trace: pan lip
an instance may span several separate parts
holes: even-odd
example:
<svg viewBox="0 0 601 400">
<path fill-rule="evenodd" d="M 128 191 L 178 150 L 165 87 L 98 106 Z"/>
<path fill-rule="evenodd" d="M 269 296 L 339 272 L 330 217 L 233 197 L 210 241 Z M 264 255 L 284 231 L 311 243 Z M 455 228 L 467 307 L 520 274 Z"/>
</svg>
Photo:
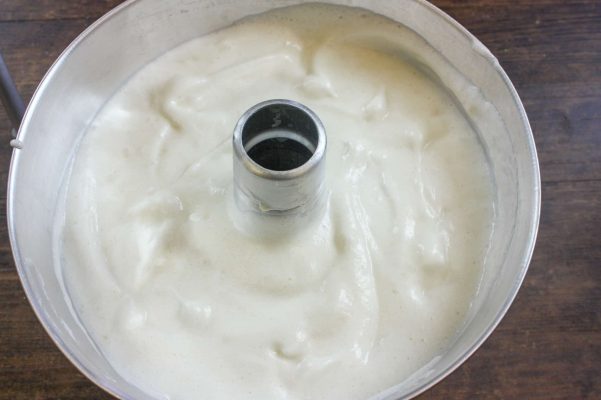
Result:
<svg viewBox="0 0 601 400">
<path fill-rule="evenodd" d="M 14 215 L 14 209 L 16 201 L 15 189 L 20 162 L 20 153 L 25 150 L 14 147 L 10 163 L 7 184 L 7 220 L 9 239 L 12 255 L 22 288 L 35 315 L 48 335 L 55 345 L 73 366 L 89 380 L 109 394 L 120 399 L 130 399 L 128 395 L 115 388 L 103 378 L 97 375 L 86 366 L 84 362 L 78 359 L 64 342 L 58 333 L 52 329 L 52 325 L 39 306 L 33 289 L 27 279 L 25 263 L 20 251 L 19 240 L 16 230 Z M 127 0 L 110 10 L 95 21 L 75 38 L 61 53 L 44 75 L 33 94 L 27 107 L 16 137 L 19 142 L 25 143 L 32 114 L 37 107 L 39 99 L 45 91 L 49 83 L 65 61 L 95 30 L 121 12 L 141 0 Z"/>
<path fill-rule="evenodd" d="M 524 223 L 528 228 L 527 240 L 520 246 L 521 260 L 521 267 L 504 302 L 481 335 L 445 369 L 428 381 L 408 393 L 402 394 L 403 398 L 412 398 L 426 391 L 437 384 L 461 366 L 487 339 L 505 316 L 518 293 L 529 267 L 535 246 L 540 221 L 541 199 L 541 191 L 540 168 L 533 133 L 523 104 L 513 84 L 504 70 L 498 63 L 489 60 L 509 91 L 518 111 L 523 131 L 526 136 L 530 159 L 529 178 L 534 182 L 528 197 L 532 197 L 530 204 L 524 206 L 530 213 L 529 217 Z M 97 386 L 108 393 L 120 399 L 131 399 L 129 395 L 115 388 L 105 378 L 98 376 L 86 366 L 83 361 L 74 356 L 71 350 L 63 341 L 58 333 L 53 330 L 50 321 L 42 312 L 26 274 L 26 264 L 20 252 L 19 241 L 15 225 L 14 212 L 16 200 L 15 190 L 20 163 L 20 153 L 25 150 L 13 149 L 9 169 L 7 187 L 7 223 L 11 250 L 21 285 L 34 312 L 46 332 L 56 346 L 75 367 L 87 378 Z M 37 108 L 38 101 L 45 91 L 49 83 L 65 61 L 99 27 L 126 9 L 143 0 L 127 0 L 109 11 L 93 23 L 73 40 L 54 62 L 43 77 L 26 109 L 23 121 L 18 131 L 17 139 L 25 144 L 33 111 Z M 411 0 L 428 11 L 469 40 L 479 40 L 453 18 L 439 8 L 425 0 Z M 397 399 L 400 393 L 392 387 L 371 399 Z M 285 1 L 281 6 L 293 4 Z"/>
</svg>

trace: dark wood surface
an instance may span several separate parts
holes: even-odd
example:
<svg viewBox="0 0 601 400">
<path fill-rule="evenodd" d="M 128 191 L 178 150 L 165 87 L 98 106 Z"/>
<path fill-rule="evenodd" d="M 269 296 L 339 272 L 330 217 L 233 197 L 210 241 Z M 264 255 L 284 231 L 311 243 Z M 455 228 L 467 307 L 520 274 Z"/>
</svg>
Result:
<svg viewBox="0 0 601 400">
<path fill-rule="evenodd" d="M 459 369 L 419 399 L 601 399 L 601 0 L 570 1 L 556 0 L 482 0 L 462 1 L 436 0 L 436 4 L 464 25 L 492 50 L 513 81 L 526 107 L 537 143 L 542 175 L 542 215 L 537 245 L 528 275 L 520 292 L 506 317 L 485 344 Z M 34 315 L 23 293 L 11 255 L 3 213 L 0 228 L 0 399 L 107 399 L 111 398 L 84 378 L 55 347 Z M 0 0 L 0 47 L 23 95 L 28 100 L 45 72 L 59 54 L 84 28 L 121 1 L 117 0 Z M 5 189 L 11 150 L 8 144 L 9 125 L 5 112 L 0 109 L 0 183 L 3 192 L 0 207 L 5 208 Z"/>
</svg>

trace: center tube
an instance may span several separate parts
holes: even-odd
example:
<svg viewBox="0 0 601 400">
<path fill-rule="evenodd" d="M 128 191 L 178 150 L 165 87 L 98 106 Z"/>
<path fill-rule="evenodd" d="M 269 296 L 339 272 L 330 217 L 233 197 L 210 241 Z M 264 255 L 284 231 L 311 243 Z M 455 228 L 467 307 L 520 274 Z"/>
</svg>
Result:
<svg viewBox="0 0 601 400">
<path fill-rule="evenodd" d="M 289 100 L 276 99 L 259 103 L 244 113 L 236 125 L 233 136 L 234 158 L 234 196 L 239 210 L 271 215 L 285 215 L 306 213 L 318 204 L 324 191 L 326 136 L 323 125 L 315 113 L 300 103 Z"/>
</svg>

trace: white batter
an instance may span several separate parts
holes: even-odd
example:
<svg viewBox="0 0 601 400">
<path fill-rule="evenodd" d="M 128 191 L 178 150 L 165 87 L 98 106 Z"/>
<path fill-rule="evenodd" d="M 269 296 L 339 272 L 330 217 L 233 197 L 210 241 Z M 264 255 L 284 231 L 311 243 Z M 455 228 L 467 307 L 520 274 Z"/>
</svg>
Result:
<svg viewBox="0 0 601 400">
<path fill-rule="evenodd" d="M 491 184 L 485 158 L 474 131 L 446 92 L 404 57 L 427 48 L 414 34 L 383 18 L 361 10 L 310 5 L 259 16 L 181 46 L 142 69 L 106 104 L 81 143 L 69 182 L 63 232 L 64 278 L 77 312 L 101 350 L 121 374 L 152 395 L 164 399 L 295 399 L 362 400 L 402 381 L 441 352 L 460 327 L 478 283 L 491 232 L 493 205 Z M 328 136 L 327 163 L 328 198 L 325 213 L 299 231 L 268 240 L 240 232 L 232 219 L 232 131 L 241 113 L 258 102 L 275 98 L 295 99 L 313 109 L 323 121 Z M 395 47 L 399 37 L 412 48 Z"/>
</svg>

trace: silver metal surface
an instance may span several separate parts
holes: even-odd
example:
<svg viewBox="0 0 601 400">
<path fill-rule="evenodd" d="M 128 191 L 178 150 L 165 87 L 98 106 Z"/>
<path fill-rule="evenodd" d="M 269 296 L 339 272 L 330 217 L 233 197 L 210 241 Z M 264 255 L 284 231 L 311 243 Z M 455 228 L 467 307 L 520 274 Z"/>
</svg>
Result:
<svg viewBox="0 0 601 400">
<path fill-rule="evenodd" d="M 261 214 L 282 215 L 305 213 L 314 207 L 324 195 L 326 137 L 323 125 L 315 113 L 300 103 L 289 100 L 277 99 L 259 103 L 244 113 L 235 127 L 233 136 L 234 186 L 234 194 L 237 205 L 243 211 L 253 211 Z"/>
<path fill-rule="evenodd" d="M 130 0 L 103 17 L 89 28 L 69 46 L 49 71 L 38 88 L 26 112 L 18 136 L 20 148 L 13 151 L 8 187 L 8 221 L 10 238 L 16 265 L 25 291 L 34 311 L 53 340 L 77 368 L 102 388 L 122 399 L 154 399 L 117 373 L 99 350 L 80 322 L 64 290 L 60 271 L 61 257 L 55 250 L 59 239 L 55 226 L 57 205 L 61 201 L 60 190 L 79 142 L 88 125 L 105 102 L 130 76 L 144 65 L 180 43 L 229 25 L 242 17 L 278 7 L 302 3 L 302 0 L 232 0 L 217 2 L 210 0 Z M 480 42 L 451 18 L 427 2 L 420 0 L 331 0 L 325 2 L 365 8 L 393 19 L 420 34 L 436 53 L 470 80 L 498 112 L 507 130 L 502 134 L 491 133 L 481 121 L 473 121 L 488 157 L 496 195 L 495 231 L 480 287 L 467 322 L 447 350 L 408 380 L 372 398 L 378 400 L 408 398 L 417 395 L 445 377 L 470 356 L 490 334 L 506 312 L 514 298 L 526 273 L 534 246 L 540 211 L 540 178 L 534 141 L 523 106 L 511 82 L 496 60 Z"/>
</svg>

